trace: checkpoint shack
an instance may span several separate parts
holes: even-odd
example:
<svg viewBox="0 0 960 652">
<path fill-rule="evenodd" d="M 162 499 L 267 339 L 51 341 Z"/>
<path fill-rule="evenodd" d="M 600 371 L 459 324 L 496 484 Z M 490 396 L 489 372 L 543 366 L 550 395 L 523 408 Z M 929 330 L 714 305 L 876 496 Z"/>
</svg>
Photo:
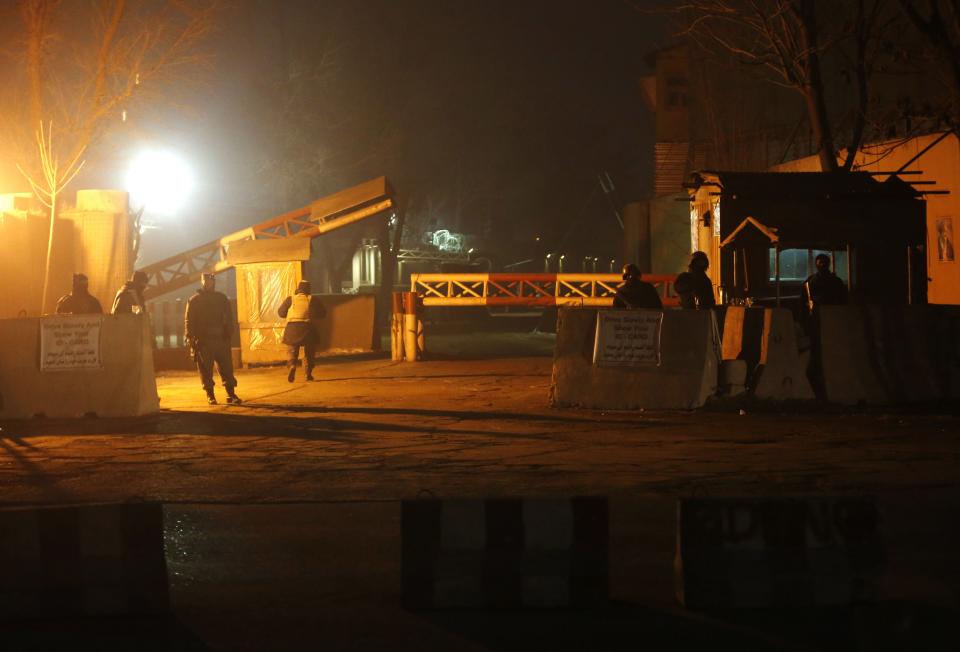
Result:
<svg viewBox="0 0 960 652">
<path fill-rule="evenodd" d="M 799 313 L 802 282 L 814 272 L 814 257 L 823 252 L 831 257 L 835 273 L 848 283 L 852 302 L 876 304 L 917 304 L 926 303 L 925 204 L 922 193 L 913 186 L 921 182 L 890 174 L 881 182 L 876 174 L 864 172 L 788 173 L 701 172 L 693 174 L 686 184 L 691 200 L 690 220 L 692 249 L 706 251 L 711 261 L 709 272 L 721 302 L 787 306 Z"/>
</svg>

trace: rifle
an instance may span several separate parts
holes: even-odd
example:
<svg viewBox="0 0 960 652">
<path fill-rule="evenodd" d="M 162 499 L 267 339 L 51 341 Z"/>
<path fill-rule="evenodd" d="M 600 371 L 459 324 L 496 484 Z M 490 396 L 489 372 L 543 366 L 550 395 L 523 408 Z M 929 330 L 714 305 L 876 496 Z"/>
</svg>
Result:
<svg viewBox="0 0 960 652">
<path fill-rule="evenodd" d="M 189 337 L 187 340 L 190 355 L 195 364 L 200 365 L 200 358 L 199 343 L 198 338 L 194 337 Z"/>
</svg>

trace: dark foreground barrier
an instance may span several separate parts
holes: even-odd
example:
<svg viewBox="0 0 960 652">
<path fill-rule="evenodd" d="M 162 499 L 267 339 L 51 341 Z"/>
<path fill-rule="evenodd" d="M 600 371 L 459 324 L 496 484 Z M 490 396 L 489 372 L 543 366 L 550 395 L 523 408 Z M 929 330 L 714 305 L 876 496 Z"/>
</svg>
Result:
<svg viewBox="0 0 960 652">
<path fill-rule="evenodd" d="M 404 605 L 410 609 L 543 607 L 592 606 L 604 603 L 608 596 L 608 506 L 606 498 L 584 497 L 569 499 L 416 500 L 402 503 L 402 576 Z"/>
<path fill-rule="evenodd" d="M 826 399 L 831 402 L 850 405 L 860 403 L 876 404 L 954 400 L 960 399 L 960 310 L 954 307 L 938 306 L 823 306 L 819 320 L 819 342 L 822 380 Z"/>
<path fill-rule="evenodd" d="M 688 608 L 763 607 L 840 605 L 877 597 L 879 578 L 885 566 L 885 550 L 880 531 L 879 514 L 875 498 L 867 497 L 787 497 L 781 498 L 709 498 L 681 499 L 678 504 L 678 522 L 675 573 L 677 597 Z"/>
<path fill-rule="evenodd" d="M 0 619 L 53 618 L 94 615 L 135 615 L 162 614 L 169 611 L 168 585 L 164 552 L 163 513 L 161 504 L 120 504 L 76 507 L 0 510 Z"/>
</svg>

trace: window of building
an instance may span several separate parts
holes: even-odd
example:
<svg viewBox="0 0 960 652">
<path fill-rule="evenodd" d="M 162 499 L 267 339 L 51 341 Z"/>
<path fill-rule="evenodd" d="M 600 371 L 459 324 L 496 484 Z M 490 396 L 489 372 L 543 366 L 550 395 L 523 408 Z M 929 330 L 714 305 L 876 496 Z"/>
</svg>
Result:
<svg viewBox="0 0 960 652">
<path fill-rule="evenodd" d="M 802 282 L 816 271 L 815 262 L 816 256 L 822 253 L 832 257 L 833 261 L 832 270 L 845 281 L 847 280 L 847 254 L 846 250 L 830 251 L 811 249 L 783 249 L 780 254 L 780 280 L 788 282 Z M 772 248 L 769 251 L 769 281 L 776 281 L 776 250 Z"/>
</svg>

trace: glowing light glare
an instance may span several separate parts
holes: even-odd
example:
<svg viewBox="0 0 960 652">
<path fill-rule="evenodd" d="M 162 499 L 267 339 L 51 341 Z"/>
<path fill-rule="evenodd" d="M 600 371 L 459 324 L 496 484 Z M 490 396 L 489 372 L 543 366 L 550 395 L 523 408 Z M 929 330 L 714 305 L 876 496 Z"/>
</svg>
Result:
<svg viewBox="0 0 960 652">
<path fill-rule="evenodd" d="M 172 152 L 164 151 L 148 151 L 142 153 L 134 159 L 126 179 L 127 189 L 131 195 L 133 203 L 144 206 L 147 212 L 168 215 L 173 215 L 183 207 L 193 188 L 193 173 L 185 161 Z"/>
</svg>

